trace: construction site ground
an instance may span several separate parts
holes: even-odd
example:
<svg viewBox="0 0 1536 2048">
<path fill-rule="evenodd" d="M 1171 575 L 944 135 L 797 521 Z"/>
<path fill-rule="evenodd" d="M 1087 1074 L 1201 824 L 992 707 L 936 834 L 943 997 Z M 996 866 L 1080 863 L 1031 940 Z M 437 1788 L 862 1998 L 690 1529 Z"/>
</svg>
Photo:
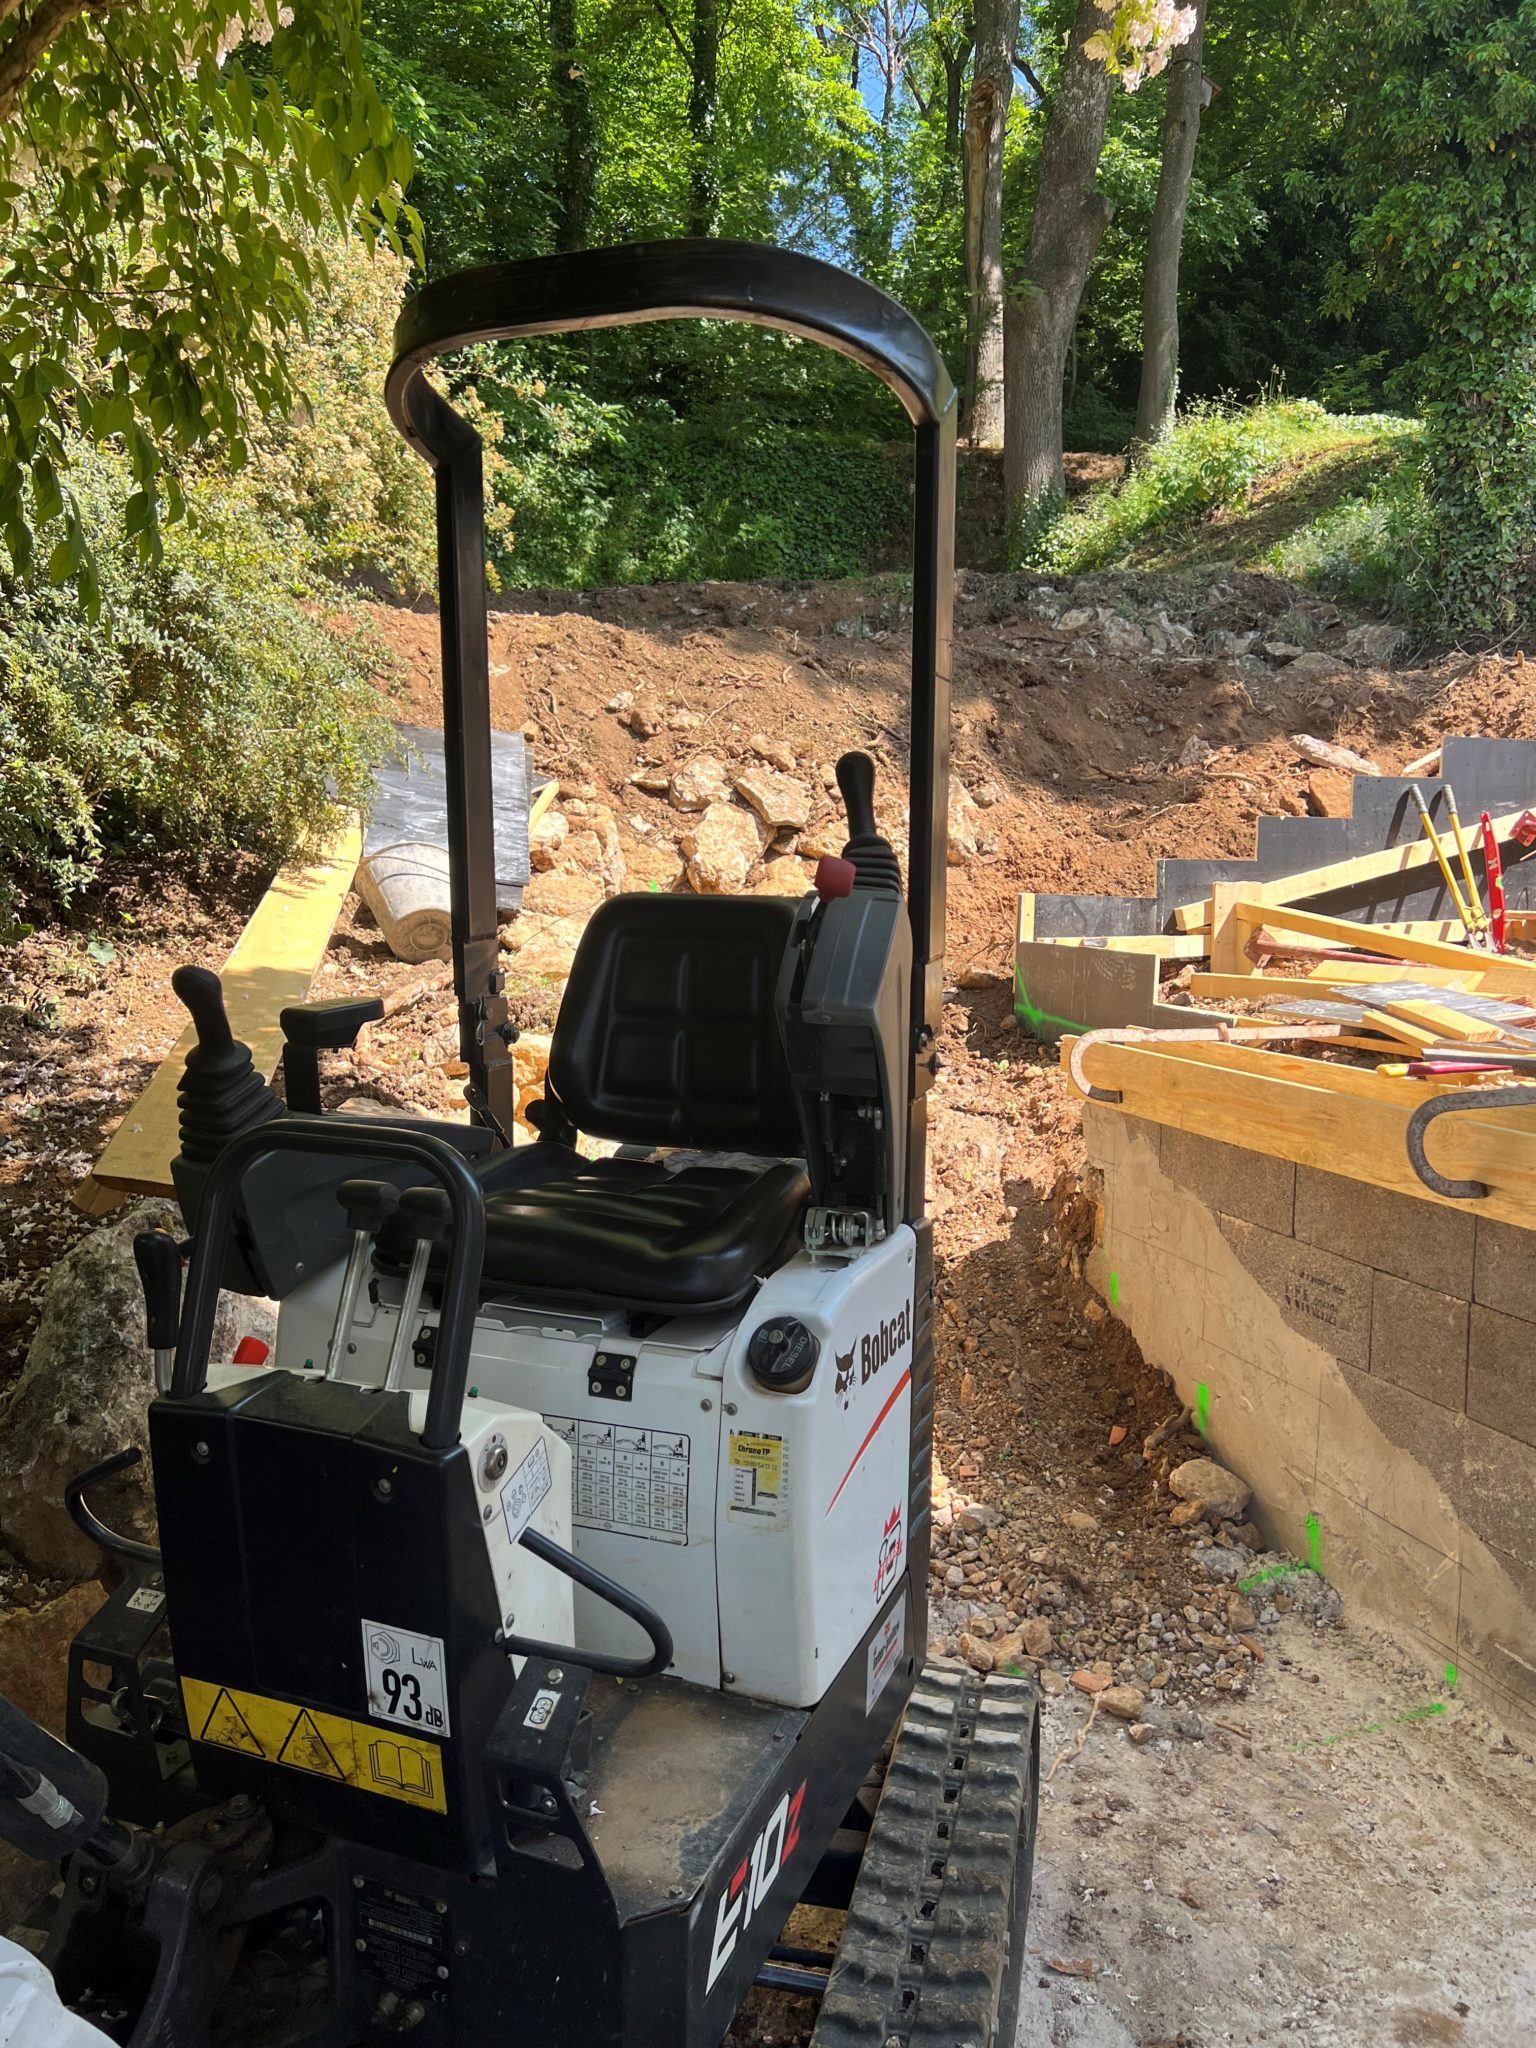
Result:
<svg viewBox="0 0 1536 2048">
<path fill-rule="evenodd" d="M 1360 647 L 1357 618 L 1272 578 L 1216 567 L 1190 573 L 1105 575 L 1054 588 L 1038 578 L 969 577 L 959 599 L 954 675 L 957 864 L 951 866 L 943 1068 L 932 1101 L 930 1196 L 938 1246 L 939 1414 L 933 1642 L 946 1654 L 1036 1669 L 1045 1695 L 1044 1786 L 1021 2048 L 1358 2048 L 1452 2041 L 1511 2048 L 1536 2033 L 1536 1763 L 1448 1685 L 1300 1572 L 1237 1586 L 1282 1561 L 1175 1531 L 1160 1480 L 1171 1445 L 1142 1454 L 1178 1404 L 1081 1277 L 1091 1216 L 1075 1112 L 1055 1063 L 1015 1023 L 1009 979 L 1016 896 L 1021 889 L 1149 893 L 1155 855 L 1249 852 L 1258 814 L 1303 807 L 1309 780 L 1286 735 L 1305 730 L 1398 768 L 1446 731 L 1536 737 L 1536 693 L 1522 655 Z M 528 730 L 537 767 L 559 778 L 569 837 L 531 887 L 509 962 L 521 1022 L 547 1030 L 575 934 L 604 888 L 686 887 L 680 842 L 698 821 L 668 794 L 670 771 L 708 753 L 730 774 L 764 767 L 762 741 L 808 798 L 808 823 L 763 847 L 745 885 L 799 891 L 816 848 L 841 843 L 829 768 L 848 746 L 876 755 L 888 828 L 903 812 L 908 625 L 903 584 L 681 587 L 522 597 L 496 610 L 491 635 L 493 718 Z M 0 1390 L 23 1360 L 48 1269 L 89 1224 L 69 1195 L 182 1026 L 168 980 L 181 960 L 221 961 L 268 878 L 242 857 L 206 866 L 115 865 L 91 894 L 0 953 Z M 314 993 L 422 985 L 419 997 L 331 1069 L 328 1100 L 348 1095 L 447 1113 L 462 1103 L 449 991 L 390 957 L 365 910 L 350 899 Z M 95 1594 L 38 1581 L 0 1551 L 0 1686 L 58 1722 L 66 1643 Z M 431 612 L 366 606 L 397 715 L 435 716 L 437 619 Z M 806 2008 L 767 1996 L 749 2007 L 733 2039 L 762 2044 L 804 2040 Z M 1132 1722 L 1093 1710 L 1084 1689 L 1108 1678 L 1141 1694 Z"/>
</svg>

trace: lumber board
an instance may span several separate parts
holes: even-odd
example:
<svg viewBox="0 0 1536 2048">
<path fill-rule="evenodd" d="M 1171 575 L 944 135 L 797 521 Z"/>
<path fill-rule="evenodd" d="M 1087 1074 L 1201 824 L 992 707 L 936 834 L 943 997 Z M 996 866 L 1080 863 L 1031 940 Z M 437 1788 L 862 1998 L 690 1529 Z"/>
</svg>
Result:
<svg viewBox="0 0 1536 2048">
<path fill-rule="evenodd" d="M 1275 880 L 1242 885 L 1246 900 L 1276 905 L 1292 905 L 1346 888 L 1411 872 L 1435 862 L 1434 850 L 1426 838 L 1327 864 Z M 1175 906 L 1175 926 L 1181 931 L 1199 929 L 1199 921 L 1210 922 L 1210 897 L 1199 902 Z M 1511 811 L 1491 820 L 1496 836 L 1502 841 L 1509 838 L 1523 811 Z M 1193 916 L 1198 922 L 1185 921 Z"/>
<path fill-rule="evenodd" d="M 1382 1070 L 1326 1061 L 1285 1050 L 1284 1046 L 1265 1047 L 1213 1041 L 1149 1040 L 1137 1048 L 1155 1051 L 1158 1055 L 1272 1079 L 1289 1080 L 1308 1087 L 1326 1087 L 1340 1093 L 1369 1100 L 1396 1102 L 1410 1111 L 1428 1096 L 1443 1091 L 1441 1080 L 1385 1075 Z M 1089 1047 L 1089 1078 L 1097 1083 L 1097 1074 L 1093 1070 L 1098 1048 Z M 1063 1038 L 1063 1066 L 1075 1039 Z M 1395 1058 L 1393 1049 L 1381 1043 L 1374 1049 Z"/>
<path fill-rule="evenodd" d="M 1251 1002 L 1264 1001 L 1271 997 L 1324 996 L 1335 990 L 1346 995 L 1354 982 L 1375 983 L 1399 978 L 1421 981 L 1437 971 L 1400 968 L 1395 972 L 1391 966 L 1363 967 L 1360 972 L 1342 973 L 1335 967 L 1327 971 L 1315 971 L 1308 976 L 1258 975 L 1234 975 L 1197 971 L 1190 977 L 1189 992 L 1193 997 Z M 1457 990 L 1466 988 L 1467 980 L 1447 975 L 1442 985 Z"/>
<path fill-rule="evenodd" d="M 1437 1030 L 1385 1010 L 1367 1009 L 1362 1019 L 1365 1026 L 1399 1041 L 1414 1053 L 1418 1053 L 1437 1042 L 1441 1035 Z"/>
<path fill-rule="evenodd" d="M 1383 1100 L 1233 1067 L 1220 1068 L 1139 1045 L 1103 1043 L 1088 1049 L 1086 1075 L 1094 1086 L 1121 1091 L 1120 1112 L 1393 1190 L 1432 1203 L 1529 1227 L 1536 1218 L 1536 1111 L 1471 1112 L 1442 1120 L 1431 1133 L 1428 1148 L 1436 1167 L 1449 1176 L 1479 1180 L 1490 1188 L 1487 1196 L 1470 1204 L 1438 1196 L 1419 1180 L 1407 1157 L 1406 1131 L 1411 1102 Z"/>
<path fill-rule="evenodd" d="M 342 830 L 312 865 L 293 865 L 278 872 L 220 971 L 232 1030 L 250 1047 L 257 1072 L 270 1077 L 282 1052 L 280 1009 L 306 999 L 361 858 L 361 830 L 355 824 Z M 78 1194 L 96 1188 L 172 1195 L 171 1163 L 179 1148 L 177 1094 L 186 1053 L 195 1038 L 190 1024 L 157 1068 L 144 1091 L 126 1113 Z"/>
<path fill-rule="evenodd" d="M 1522 994 L 1536 999 L 1536 964 L 1469 950 L 1449 943 L 1394 936 L 1373 927 L 1288 906 L 1264 906 L 1246 895 L 1231 914 L 1243 924 L 1263 923 L 1333 940 L 1342 945 L 1365 947 L 1389 957 L 1476 973 L 1482 992 Z"/>
<path fill-rule="evenodd" d="M 1431 1031 L 1441 1041 L 1450 1040 L 1478 1044 L 1492 1043 L 1503 1037 L 1503 1027 L 1467 1012 L 1422 999 L 1383 1003 L 1381 1007 L 1392 1016 Z"/>
<path fill-rule="evenodd" d="M 1191 935 L 1162 933 L 1097 936 L 1067 935 L 1042 939 L 1039 943 L 1101 951 L 1143 954 L 1177 960 L 1192 960 L 1206 957 L 1209 944 L 1202 934 Z"/>
</svg>

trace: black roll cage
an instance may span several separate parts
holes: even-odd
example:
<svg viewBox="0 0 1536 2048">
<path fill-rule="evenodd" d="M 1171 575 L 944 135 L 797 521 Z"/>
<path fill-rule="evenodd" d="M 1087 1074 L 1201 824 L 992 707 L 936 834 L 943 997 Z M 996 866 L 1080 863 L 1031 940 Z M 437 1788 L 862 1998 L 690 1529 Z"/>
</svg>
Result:
<svg viewBox="0 0 1536 2048">
<path fill-rule="evenodd" d="M 504 979 L 500 965 L 492 797 L 482 444 L 475 430 L 427 378 L 427 366 L 445 353 L 480 342 L 688 318 L 740 320 L 814 341 L 861 364 L 895 392 L 913 425 L 915 439 L 908 896 L 913 945 L 912 1042 L 908 1073 L 907 1216 L 915 1221 L 924 1209 L 927 1089 L 932 1085 L 940 1020 L 947 844 L 956 395 L 943 360 L 923 327 L 887 294 L 823 261 L 774 247 L 734 241 L 680 240 L 622 245 L 466 269 L 432 282 L 406 304 L 397 323 L 385 401 L 395 425 L 435 472 L 454 982 L 472 1114 L 509 1142 L 515 1100 Z"/>
</svg>

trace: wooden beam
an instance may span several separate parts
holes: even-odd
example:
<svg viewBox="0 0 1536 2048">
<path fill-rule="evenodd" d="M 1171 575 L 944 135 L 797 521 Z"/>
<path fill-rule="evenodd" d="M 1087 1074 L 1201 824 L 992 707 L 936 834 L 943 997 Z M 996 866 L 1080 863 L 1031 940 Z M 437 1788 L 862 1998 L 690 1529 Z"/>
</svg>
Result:
<svg viewBox="0 0 1536 2048">
<path fill-rule="evenodd" d="M 1112 935 L 1103 937 L 1063 936 L 1050 938 L 1037 942 L 1068 947 L 1077 947 L 1095 951 L 1146 954 L 1168 959 L 1187 960 L 1205 958 L 1209 949 L 1208 941 L 1201 935 L 1155 934 Z"/>
<path fill-rule="evenodd" d="M 1397 1040 L 1415 1054 L 1438 1042 L 1441 1034 L 1434 1029 L 1383 1010 L 1367 1009 L 1362 1020 L 1365 1026 Z"/>
<path fill-rule="evenodd" d="M 1306 1087 L 1325 1087 L 1340 1093 L 1369 1100 L 1395 1102 L 1411 1110 L 1428 1096 L 1442 1091 L 1442 1082 L 1387 1075 L 1379 1070 L 1290 1053 L 1282 1047 L 1268 1048 L 1217 1041 L 1145 1040 L 1145 1048 L 1165 1058 L 1182 1060 L 1273 1080 L 1288 1080 Z M 1089 1078 L 1097 1082 L 1099 1076 L 1093 1070 L 1098 1048 L 1088 1049 Z M 1075 1039 L 1063 1038 L 1063 1065 Z M 1397 1057 L 1387 1045 L 1377 1047 L 1387 1057 Z"/>
<path fill-rule="evenodd" d="M 1233 976 L 1254 975 L 1258 970 L 1247 950 L 1247 943 L 1253 929 L 1253 921 L 1243 916 L 1243 885 L 1220 883 L 1213 886 L 1210 957 L 1213 971 Z"/>
<path fill-rule="evenodd" d="M 1536 998 L 1536 963 L 1526 963 L 1442 942 L 1398 937 L 1351 921 L 1286 906 L 1265 906 L 1246 897 L 1234 907 L 1234 916 L 1249 923 L 1259 923 L 1329 939 L 1342 946 L 1363 947 L 1391 957 L 1475 973 L 1482 992 L 1522 994 Z"/>
<path fill-rule="evenodd" d="M 312 865 L 284 868 L 274 879 L 221 970 L 226 1003 L 234 1036 L 249 1045 L 257 1072 L 270 1077 L 282 1052 L 279 1011 L 306 998 L 361 858 L 361 831 L 355 824 L 346 828 Z M 78 1194 L 94 1201 L 101 1189 L 172 1194 L 171 1163 L 179 1148 L 177 1094 L 186 1053 L 195 1039 L 190 1025 L 170 1050 L 133 1106 L 127 1111 Z"/>
<path fill-rule="evenodd" d="M 1455 1041 L 1476 1044 L 1488 1044 L 1502 1039 L 1505 1031 L 1501 1025 L 1446 1005 L 1423 999 L 1384 1003 L 1381 1007 L 1392 1016 L 1433 1033 L 1429 1042 Z"/>
<path fill-rule="evenodd" d="M 1120 1091 L 1122 1113 L 1195 1132 L 1244 1149 L 1291 1160 L 1438 1204 L 1530 1228 L 1536 1220 L 1536 1111 L 1471 1112 L 1442 1120 L 1430 1135 L 1429 1150 L 1436 1168 L 1453 1177 L 1475 1179 L 1489 1185 L 1489 1196 L 1469 1204 L 1437 1196 L 1420 1181 L 1406 1154 L 1406 1127 L 1413 1102 L 1370 1099 L 1341 1087 L 1319 1086 L 1248 1070 L 1237 1062 L 1219 1066 L 1138 1045 L 1102 1043 L 1088 1049 L 1085 1072 L 1092 1085 Z"/>
<path fill-rule="evenodd" d="M 1266 882 L 1244 883 L 1243 894 L 1251 902 L 1288 905 L 1368 882 L 1412 873 L 1434 862 L 1434 851 L 1427 840 L 1420 839 L 1383 850 L 1330 863 Z M 1197 929 L 1201 920 L 1209 924 L 1209 899 L 1176 907 L 1174 914 L 1176 928 L 1182 931 Z M 1502 841 L 1509 838 L 1523 811 L 1512 811 L 1492 820 L 1495 835 Z"/>
<path fill-rule="evenodd" d="M 1036 898 L 1033 892 L 1021 892 L 1018 901 L 1018 912 L 1016 922 L 1016 945 L 1035 941 L 1035 912 Z"/>
</svg>

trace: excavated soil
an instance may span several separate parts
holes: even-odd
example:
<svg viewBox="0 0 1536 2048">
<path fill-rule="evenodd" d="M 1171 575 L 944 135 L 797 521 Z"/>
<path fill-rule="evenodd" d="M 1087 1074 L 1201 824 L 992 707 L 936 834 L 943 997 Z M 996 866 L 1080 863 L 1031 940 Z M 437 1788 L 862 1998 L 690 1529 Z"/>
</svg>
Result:
<svg viewBox="0 0 1536 2048">
<path fill-rule="evenodd" d="M 1293 1755 L 1292 1746 L 1414 1707 L 1428 1681 L 1364 1636 L 1321 1587 L 1246 1601 L 1229 1583 L 1257 1531 L 1229 1525 L 1193 1538 L 1170 1527 L 1163 1478 L 1171 1460 L 1198 1448 L 1169 1390 L 1081 1278 L 1091 1219 L 1075 1112 L 1053 1060 L 1019 1032 L 1008 998 L 1015 901 L 1020 888 L 1150 893 L 1157 855 L 1250 852 L 1258 815 L 1306 808 L 1309 774 L 1286 735 L 1305 730 L 1397 768 L 1447 731 L 1536 736 L 1536 700 L 1522 654 L 1429 653 L 1349 639 L 1357 620 L 1272 578 L 1218 570 L 1202 577 L 1105 575 L 1054 588 L 1037 577 L 967 577 L 956 614 L 953 750 L 956 779 L 942 1072 L 932 1100 L 930 1195 L 938 1248 L 940 1374 L 933 1639 L 946 1653 L 1037 1671 L 1046 1695 L 1048 1759 L 1068 1747 L 1044 1801 L 1033 1949 L 1040 1966 L 1021 2041 L 1161 2048 L 1293 2043 L 1515 2042 L 1534 1987 L 1511 1951 L 1519 1839 L 1533 1840 L 1533 1764 L 1452 1698 L 1433 1723 Z M 680 839 L 691 822 L 666 793 L 671 772 L 708 753 L 736 775 L 777 749 L 808 800 L 808 825 L 773 836 L 746 886 L 801 891 L 816 850 L 842 841 L 830 765 L 849 746 L 876 756 L 882 820 L 899 827 L 904 795 L 909 610 L 903 585 L 892 579 L 845 586 L 718 585 L 526 596 L 496 609 L 491 634 L 493 720 L 526 731 L 568 827 L 506 938 L 519 1017 L 546 1029 L 575 934 L 606 888 L 685 888 Z M 238 861 L 206 874 L 120 866 L 69 916 L 40 913 L 36 936 L 0 954 L 0 1386 L 20 1367 L 47 1268 L 87 1225 L 68 1196 L 183 1022 L 167 986 L 175 963 L 223 957 L 265 880 Z M 349 900 L 315 994 L 362 989 L 415 997 L 330 1069 L 326 1095 L 460 1111 L 453 1010 L 439 972 L 395 963 L 357 899 Z M 40 1707 L 60 1705 L 41 1669 L 68 1634 L 59 1594 L 0 1552 L 0 1643 Z M 438 716 L 436 616 L 366 605 L 399 666 L 398 715 Z M 805 2039 L 805 2007 L 767 1997 L 753 2003 L 732 2038 L 762 2044 Z M 1135 1687 L 1137 1726 L 1099 1714 L 1078 1757 L 1066 1742 L 1089 1710 L 1074 1682 Z"/>
</svg>

